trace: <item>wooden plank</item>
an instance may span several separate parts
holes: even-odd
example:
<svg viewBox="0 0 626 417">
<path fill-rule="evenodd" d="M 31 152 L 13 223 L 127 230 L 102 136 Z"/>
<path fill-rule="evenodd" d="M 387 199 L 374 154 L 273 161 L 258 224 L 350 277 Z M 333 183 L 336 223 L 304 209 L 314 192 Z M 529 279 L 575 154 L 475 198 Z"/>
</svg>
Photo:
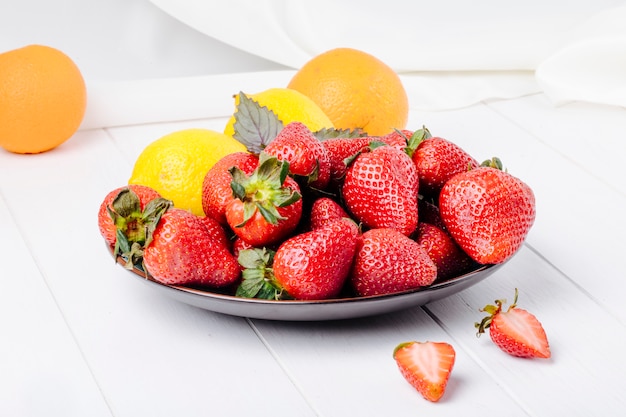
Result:
<svg viewBox="0 0 626 417">
<path fill-rule="evenodd" d="M 57 305 L 47 286 L 44 278 L 14 222 L 2 192 L 3 186 L 10 181 L 10 177 L 0 175 L 0 251 L 2 261 L 0 265 L 0 328 L 3 332 L 0 350 L 0 414 L 24 417 L 50 415 L 77 416 L 112 416 L 105 399 Z M 0 159 L 4 156 L 0 151 Z"/>
<path fill-rule="evenodd" d="M 114 415 L 125 416 L 148 415 L 239 415 L 273 411 L 279 414 L 312 415 L 309 406 L 260 341 L 245 319 L 223 316 L 184 305 L 152 292 L 131 274 L 115 264 L 108 254 L 97 228 L 96 214 L 101 201 L 110 190 L 124 182 L 130 170 L 128 162 L 102 130 L 80 133 L 63 147 L 47 154 L 30 157 L 2 154 L 0 164 L 4 185 L 2 191 L 29 248 L 35 254 L 38 267 L 42 272 L 58 305 Z M 262 387 L 270 387 L 284 395 L 279 402 L 272 399 Z M 25 174 L 10 184 L 9 175 L 17 170 Z M 54 205 L 47 214 L 46 204 Z"/>
<path fill-rule="evenodd" d="M 626 275 L 615 259 L 619 259 L 626 248 L 623 238 L 623 222 L 618 221 L 626 211 L 626 197 L 604 181 L 562 153 L 547 145 L 549 138 L 539 138 L 484 105 L 450 112 L 436 112 L 420 114 L 420 123 L 429 127 L 434 135 L 440 135 L 458 143 L 480 161 L 495 155 L 501 157 L 505 166 L 509 171 L 529 184 L 534 191 L 537 203 L 537 218 L 529 234 L 527 241 L 531 246 L 607 309 L 617 316 L 622 323 L 626 323 L 626 304 L 622 303 L 620 291 L 616 291 L 616 285 L 624 282 Z M 545 119 L 542 126 L 548 126 L 553 119 Z M 555 126 L 560 124 L 556 119 Z"/>
<path fill-rule="evenodd" d="M 551 415 L 611 415 L 626 405 L 626 400 L 623 395 L 623 380 L 626 375 L 626 363 L 618 359 L 626 348 L 626 326 L 601 307 L 583 291 L 529 249 L 523 248 L 513 259 L 493 276 L 464 292 L 429 305 L 428 310 L 437 317 L 445 329 L 463 349 L 471 351 L 472 359 L 488 372 L 496 383 L 515 398 L 532 415 L 542 416 Z M 477 339 L 472 324 L 484 316 L 477 310 L 503 297 L 512 303 L 515 287 L 520 291 L 518 306 L 531 312 L 542 322 L 551 346 L 552 358 L 528 360 L 511 357 L 498 349 L 486 334 Z"/>
</svg>

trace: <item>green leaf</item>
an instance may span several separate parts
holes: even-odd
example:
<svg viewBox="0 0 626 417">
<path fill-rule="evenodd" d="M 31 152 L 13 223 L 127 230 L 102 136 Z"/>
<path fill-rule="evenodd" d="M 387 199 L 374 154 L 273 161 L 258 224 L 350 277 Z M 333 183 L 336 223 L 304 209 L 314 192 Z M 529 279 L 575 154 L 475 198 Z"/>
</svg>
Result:
<svg viewBox="0 0 626 417">
<path fill-rule="evenodd" d="M 363 137 L 368 136 L 367 133 L 360 129 L 348 129 L 326 128 L 322 128 L 322 129 L 313 133 L 318 140 L 323 141 L 327 139 L 342 138 L 352 138 Z"/>
<path fill-rule="evenodd" d="M 261 152 L 278 134 L 284 126 L 283 122 L 280 120 L 276 114 L 265 106 L 260 106 L 258 102 L 248 97 L 242 91 L 238 95 L 239 101 L 234 115 L 235 119 L 234 128 L 234 138 L 245 145 L 249 152 L 257 154 Z"/>
<path fill-rule="evenodd" d="M 277 300 L 287 296 L 285 292 L 275 279 L 271 267 L 275 252 L 266 248 L 245 249 L 239 253 L 238 262 L 245 268 L 242 274 L 242 281 L 236 291 L 236 295 L 241 297 Z"/>
<path fill-rule="evenodd" d="M 405 150 L 409 157 L 412 157 L 414 153 L 417 148 L 423 141 L 432 137 L 430 132 L 424 125 L 422 128 L 414 132 L 411 138 L 407 138 L 407 146 Z M 404 133 L 401 131 L 396 129 L 397 132 L 404 136 Z"/>
</svg>

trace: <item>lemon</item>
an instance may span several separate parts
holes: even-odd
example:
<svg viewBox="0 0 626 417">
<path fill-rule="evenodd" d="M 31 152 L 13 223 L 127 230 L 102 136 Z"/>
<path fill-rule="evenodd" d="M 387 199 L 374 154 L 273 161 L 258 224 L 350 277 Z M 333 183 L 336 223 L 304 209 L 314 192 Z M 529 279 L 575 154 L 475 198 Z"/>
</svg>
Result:
<svg viewBox="0 0 626 417">
<path fill-rule="evenodd" d="M 212 130 L 195 128 L 176 131 L 154 141 L 144 148 L 135 162 L 131 176 L 128 183 L 148 186 L 159 192 L 161 196 L 172 201 L 175 207 L 188 210 L 197 215 L 203 216 L 202 199 L 202 183 L 207 172 L 216 162 L 226 155 L 237 152 L 246 152 L 246 147 L 232 137 Z"/>
<path fill-rule="evenodd" d="M 328 117 L 315 102 L 303 94 L 295 90 L 286 88 L 273 88 L 254 94 L 246 94 L 246 96 L 257 102 L 260 106 L 264 106 L 275 113 L 284 125 L 297 121 L 303 123 L 313 132 L 319 131 L 323 128 L 334 128 L 333 124 Z M 224 133 L 232 137 L 234 133 L 235 116 L 233 114 L 225 126 Z M 238 96 L 235 96 L 235 107 L 239 104 Z"/>
</svg>

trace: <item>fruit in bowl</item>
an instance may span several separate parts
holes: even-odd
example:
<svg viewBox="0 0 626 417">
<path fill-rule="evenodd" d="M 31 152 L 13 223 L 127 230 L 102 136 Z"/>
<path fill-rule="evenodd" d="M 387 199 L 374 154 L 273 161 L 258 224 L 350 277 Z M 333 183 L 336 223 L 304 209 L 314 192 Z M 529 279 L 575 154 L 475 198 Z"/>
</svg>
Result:
<svg viewBox="0 0 626 417">
<path fill-rule="evenodd" d="M 505 263 L 520 248 L 535 218 L 535 200 L 530 187 L 502 169 L 500 159 L 491 159 L 480 165 L 454 142 L 431 136 L 427 128 L 399 131 L 380 137 L 357 132 L 327 128 L 314 132 L 298 121 L 283 126 L 279 119 L 273 119 L 275 134 L 260 151 L 233 152 L 217 160 L 206 172 L 201 197 L 204 216 L 178 208 L 155 192 L 138 194 L 138 185 L 120 188 L 116 197 L 110 193 L 101 204 L 99 220 L 115 256 L 125 259 L 127 268 L 139 266 L 157 282 L 224 292 L 237 296 L 279 300 L 363 297 L 415 290 L 462 275 L 484 265 Z M 144 231 L 139 237 L 129 232 L 134 225 Z M 111 241 L 111 224 L 116 226 L 115 241 Z M 456 155 L 457 164 L 451 163 L 450 153 Z M 257 105 L 257 112 L 272 112 Z M 429 186 L 421 185 L 427 177 Z"/>
<path fill-rule="evenodd" d="M 481 164 L 453 141 L 432 135 L 426 126 L 412 131 L 406 125 L 406 107 L 402 107 L 397 119 L 388 114 L 382 119 L 355 114 L 344 124 L 326 117 L 319 94 L 313 100 L 304 94 L 319 90 L 315 77 L 304 77 L 309 65 L 289 83 L 305 93 L 279 87 L 256 94 L 239 93 L 235 96 L 236 108 L 223 133 L 193 130 L 175 132 L 150 144 L 140 156 L 127 186 L 108 193 L 99 211 L 100 228 L 114 256 L 126 266 L 162 284 L 181 286 L 240 297 L 270 300 L 319 300 L 376 297 L 418 290 L 445 283 L 489 265 L 501 265 L 510 259 L 522 245 L 536 217 L 533 191 L 524 182 L 503 170 L 501 161 L 495 157 Z M 404 91 L 395 74 L 370 57 L 365 57 L 373 71 L 382 71 L 394 90 L 395 101 L 404 102 Z M 349 49 L 325 55 L 321 67 L 337 69 L 337 59 L 355 53 Z M 346 77 L 347 72 L 338 71 L 332 77 Z M 365 112 L 364 106 L 354 106 L 354 112 Z M 163 176 L 159 167 L 170 167 Z"/>
</svg>

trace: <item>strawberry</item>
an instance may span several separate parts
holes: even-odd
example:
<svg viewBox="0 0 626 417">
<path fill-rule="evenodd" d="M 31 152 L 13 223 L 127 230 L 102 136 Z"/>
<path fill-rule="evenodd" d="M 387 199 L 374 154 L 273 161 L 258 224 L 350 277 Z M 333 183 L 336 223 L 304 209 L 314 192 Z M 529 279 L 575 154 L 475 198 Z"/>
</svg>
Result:
<svg viewBox="0 0 626 417">
<path fill-rule="evenodd" d="M 440 215 L 440 211 L 438 205 L 434 201 L 423 198 L 419 198 L 418 203 L 419 221 L 422 222 L 432 224 L 444 230 L 446 229 L 445 225 L 442 220 Z"/>
<path fill-rule="evenodd" d="M 369 228 L 393 228 L 408 236 L 415 231 L 418 221 L 418 190 L 419 182 L 415 165 L 406 153 L 394 147 L 386 145 L 378 146 L 373 142 L 370 151 L 359 154 L 348 168 L 342 189 L 343 196 L 347 209 L 359 221 Z"/>
<path fill-rule="evenodd" d="M 267 248 L 259 248 L 242 250 L 239 255 L 239 262 L 244 268 L 243 279 L 236 292 L 238 296 L 252 298 L 275 299 L 296 299 L 319 300 L 337 297 L 343 287 L 349 273 L 359 237 L 358 227 L 353 221 L 344 218 L 327 223 L 317 229 L 292 236 L 283 242 L 275 252 Z"/>
<path fill-rule="evenodd" d="M 347 170 L 346 160 L 354 156 L 364 149 L 368 147 L 371 141 L 371 137 L 339 137 L 335 138 L 330 138 L 321 142 L 326 149 L 330 160 L 330 173 L 331 181 L 339 181 L 344 177 Z"/>
<path fill-rule="evenodd" d="M 517 308 L 518 291 L 516 287 L 513 302 L 505 312 L 501 309 L 506 300 L 496 300 L 495 305 L 488 305 L 480 310 L 489 313 L 480 323 L 476 322 L 474 326 L 478 329 L 477 336 L 481 335 L 487 328 L 493 342 L 506 353 L 514 356 L 528 358 L 550 358 L 551 354 L 547 337 L 542 325 L 534 315 L 523 309 Z"/>
<path fill-rule="evenodd" d="M 199 215 L 199 218 L 209 234 L 215 242 L 220 244 L 227 249 L 231 249 L 231 242 L 227 233 L 224 227 L 218 221 L 211 217 L 207 216 L 201 217 Z"/>
<path fill-rule="evenodd" d="M 381 142 L 396 147 L 400 150 L 404 150 L 407 145 L 406 135 L 407 133 L 409 138 L 412 132 L 404 129 L 401 133 L 397 132 L 393 132 L 387 135 L 380 137 L 365 136 L 351 137 L 332 137 L 322 141 L 323 146 L 327 149 L 329 155 L 331 168 L 331 180 L 338 181 L 345 175 L 347 169 L 346 160 L 348 160 L 369 146 L 371 142 Z"/>
<path fill-rule="evenodd" d="M 420 179 L 420 191 L 424 194 L 436 196 L 445 183 L 455 174 L 479 167 L 478 162 L 471 156 L 456 144 L 440 137 L 431 137 L 430 132 L 425 128 L 417 131 L 412 135 L 408 145 L 409 153 L 418 170 L 418 175 Z"/>
<path fill-rule="evenodd" d="M 300 122 L 291 122 L 285 126 L 271 142 L 265 147 L 264 152 L 275 157 L 280 160 L 289 162 L 289 170 L 291 175 L 298 177 L 303 177 L 307 179 L 306 184 L 314 188 L 323 189 L 327 186 L 330 179 L 330 160 L 326 149 L 322 144 L 304 124 Z"/>
<path fill-rule="evenodd" d="M 276 280 L 283 289 L 292 297 L 299 299 L 317 300 L 332 298 L 338 296 L 350 271 L 356 248 L 359 235 L 358 225 L 349 219 L 340 219 L 328 223 L 314 230 L 293 236 L 281 244 L 274 257 L 273 266 L 273 272 Z"/>
<path fill-rule="evenodd" d="M 133 230 L 137 229 L 143 232 L 142 225 L 145 219 L 143 217 L 143 210 L 150 201 L 161 197 L 157 191 L 149 187 L 140 185 L 129 185 L 117 188 L 106 195 L 99 208 L 98 215 L 98 224 L 100 233 L 107 243 L 112 246 L 116 244 L 116 239 L 117 229 L 120 228 L 123 233 L 128 234 L 133 233 Z"/>
<path fill-rule="evenodd" d="M 309 220 L 309 229 L 316 229 L 331 221 L 337 220 L 343 218 L 349 218 L 349 216 L 340 204 L 328 197 L 320 197 L 314 201 L 311 208 Z"/>
<path fill-rule="evenodd" d="M 402 375 L 424 398 L 430 401 L 435 402 L 439 401 L 444 393 L 451 373 L 454 366 L 456 354 L 454 348 L 450 344 L 443 342 L 421 342 L 413 341 L 399 344 L 394 351 L 393 356 Z"/>
<path fill-rule="evenodd" d="M 351 275 L 351 282 L 357 294 L 361 296 L 379 295 L 414 289 L 432 284 L 436 278 L 437 274 L 436 266 L 426 251 L 420 244 L 394 229 L 384 228 L 382 229 L 371 229 L 363 233 L 357 250 Z"/>
<path fill-rule="evenodd" d="M 289 164 L 274 157 L 261 153 L 258 167 L 248 176 L 243 171 L 236 167 L 231 168 L 233 196 L 227 205 L 225 213 L 228 224 L 235 234 L 252 246 L 260 247 L 276 243 L 287 237 L 299 224 L 302 214 L 302 201 L 298 184 L 293 178 L 288 176 Z"/>
<path fill-rule="evenodd" d="M 474 263 L 472 259 L 464 252 L 460 248 L 448 233 L 442 229 L 434 225 L 422 222 L 419 223 L 417 231 L 417 241 L 426 251 L 437 267 L 437 280 L 442 281 L 459 275 L 464 272 L 469 270 Z"/>
<path fill-rule="evenodd" d="M 439 196 L 440 215 L 448 231 L 458 244 L 472 259 L 481 264 L 498 264 L 507 261 L 522 245 L 534 221 L 536 212 L 534 194 L 530 187 L 519 179 L 506 172 L 501 170 L 501 162 L 495 157 L 491 162 L 475 169 L 457 174 L 444 185 Z"/>
<path fill-rule="evenodd" d="M 225 156 L 215 163 L 208 171 L 203 181 L 202 190 L 202 202 L 203 210 L 206 216 L 213 218 L 223 225 L 227 225 L 225 210 L 226 205 L 232 198 L 232 192 L 231 185 L 232 177 L 229 171 L 234 165 L 246 174 L 251 174 L 258 165 L 258 156 L 245 152 L 237 152 Z"/>
<path fill-rule="evenodd" d="M 222 287 L 232 284 L 238 280 L 241 272 L 237 261 L 225 247 L 211 236 L 199 217 L 185 210 L 170 207 L 162 216 L 157 226 L 152 234 L 152 238 L 143 250 L 143 261 L 146 269 L 156 281 L 170 285 L 193 285 L 213 287 Z"/>
<path fill-rule="evenodd" d="M 410 130 L 402 129 L 404 130 L 395 130 L 385 135 L 376 139 L 391 146 L 397 147 L 400 150 L 404 151 L 408 144 L 409 139 L 413 136 L 414 132 Z"/>
</svg>

